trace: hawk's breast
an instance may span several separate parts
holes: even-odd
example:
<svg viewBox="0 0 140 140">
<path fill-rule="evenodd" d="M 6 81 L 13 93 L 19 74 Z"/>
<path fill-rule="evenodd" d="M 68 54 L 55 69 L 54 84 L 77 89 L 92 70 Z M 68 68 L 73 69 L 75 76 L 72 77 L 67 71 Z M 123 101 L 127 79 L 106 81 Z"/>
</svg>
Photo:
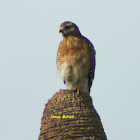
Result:
<svg viewBox="0 0 140 140">
<path fill-rule="evenodd" d="M 90 67 L 90 54 L 87 42 L 86 41 L 84 38 L 80 38 L 71 36 L 67 37 L 64 37 L 59 46 L 57 56 L 57 66 L 58 68 L 63 65 L 65 64 L 69 65 L 76 66 L 80 67 L 85 73 L 86 74 L 88 74 Z"/>
</svg>

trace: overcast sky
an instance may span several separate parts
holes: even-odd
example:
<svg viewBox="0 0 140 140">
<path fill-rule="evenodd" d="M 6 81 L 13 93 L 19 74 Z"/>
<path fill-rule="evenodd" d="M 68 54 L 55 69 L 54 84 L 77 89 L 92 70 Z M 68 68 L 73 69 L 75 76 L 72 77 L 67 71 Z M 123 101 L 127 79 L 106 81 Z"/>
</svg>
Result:
<svg viewBox="0 0 140 140">
<path fill-rule="evenodd" d="M 84 1 L 80 0 L 72 0 L 68 1 L 64 0 L 2 0 L 0 2 L 0 140 L 37 140 L 40 132 L 41 120 L 45 105 L 55 92 L 66 88 L 62 81 L 58 75 L 56 65 L 56 57 L 58 46 L 63 37 L 59 33 L 59 28 L 61 23 L 68 20 L 77 24 L 82 34 L 90 40 L 94 44 L 96 51 L 96 66 L 95 79 L 91 91 L 91 95 L 93 99 L 93 103 L 100 117 L 106 133 L 108 140 L 138 140 L 140 137 L 140 58 L 140 2 L 137 0 L 105 0 L 88 0 Z"/>
</svg>

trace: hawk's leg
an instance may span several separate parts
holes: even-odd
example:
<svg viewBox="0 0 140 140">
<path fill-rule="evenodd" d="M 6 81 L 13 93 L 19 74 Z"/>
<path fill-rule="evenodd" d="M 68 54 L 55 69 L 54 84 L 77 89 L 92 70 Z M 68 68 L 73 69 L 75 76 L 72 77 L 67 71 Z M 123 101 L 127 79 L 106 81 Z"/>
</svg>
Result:
<svg viewBox="0 0 140 140">
<path fill-rule="evenodd" d="M 77 90 L 77 94 L 81 93 L 80 92 L 78 85 L 76 85 L 74 89 L 75 90 Z"/>
</svg>

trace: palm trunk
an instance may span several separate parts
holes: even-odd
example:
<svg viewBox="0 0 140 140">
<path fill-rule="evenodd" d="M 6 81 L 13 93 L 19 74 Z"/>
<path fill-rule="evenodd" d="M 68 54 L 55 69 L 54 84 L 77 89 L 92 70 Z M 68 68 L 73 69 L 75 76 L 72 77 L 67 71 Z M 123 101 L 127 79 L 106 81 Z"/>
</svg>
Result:
<svg viewBox="0 0 140 140">
<path fill-rule="evenodd" d="M 75 91 L 71 90 L 60 90 L 59 92 L 55 93 L 55 94 L 48 102 L 45 107 L 42 119 L 41 125 L 41 129 L 40 133 L 39 140 L 54 140 L 56 139 L 63 140 L 107 140 L 100 118 L 93 105 L 92 102 L 90 95 L 83 93 L 77 94 Z"/>
</svg>

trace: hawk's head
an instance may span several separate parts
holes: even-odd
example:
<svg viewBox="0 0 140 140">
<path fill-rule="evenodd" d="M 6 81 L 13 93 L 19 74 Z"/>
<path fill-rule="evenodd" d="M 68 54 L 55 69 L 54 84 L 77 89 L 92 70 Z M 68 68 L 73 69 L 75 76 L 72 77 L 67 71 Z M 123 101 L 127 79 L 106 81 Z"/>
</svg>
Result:
<svg viewBox="0 0 140 140">
<path fill-rule="evenodd" d="M 61 32 L 64 37 L 71 36 L 81 36 L 81 34 L 78 27 L 77 26 L 77 25 L 69 21 L 65 21 L 67 22 L 64 22 L 61 24 L 59 32 Z"/>
</svg>

